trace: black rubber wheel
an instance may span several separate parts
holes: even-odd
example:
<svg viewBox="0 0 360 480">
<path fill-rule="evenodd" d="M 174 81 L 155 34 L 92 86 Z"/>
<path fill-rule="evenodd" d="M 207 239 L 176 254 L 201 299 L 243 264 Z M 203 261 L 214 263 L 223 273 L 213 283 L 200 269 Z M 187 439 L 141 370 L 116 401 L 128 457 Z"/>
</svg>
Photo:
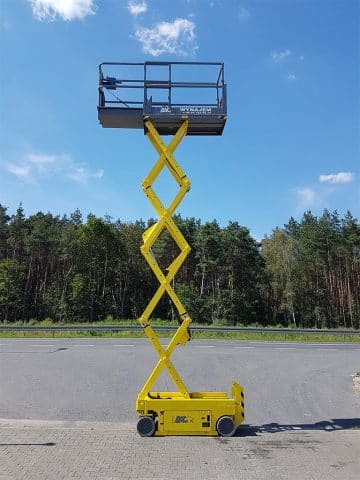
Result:
<svg viewBox="0 0 360 480">
<path fill-rule="evenodd" d="M 137 430 L 140 435 L 141 436 L 146 437 L 150 437 L 154 434 L 156 426 L 155 422 L 153 418 L 148 416 L 143 416 L 145 417 L 140 417 L 137 424 Z"/>
<path fill-rule="evenodd" d="M 236 428 L 234 422 L 232 418 L 228 416 L 224 416 L 219 418 L 216 425 L 216 429 L 219 435 L 225 437 L 232 437 L 235 432 Z"/>
</svg>

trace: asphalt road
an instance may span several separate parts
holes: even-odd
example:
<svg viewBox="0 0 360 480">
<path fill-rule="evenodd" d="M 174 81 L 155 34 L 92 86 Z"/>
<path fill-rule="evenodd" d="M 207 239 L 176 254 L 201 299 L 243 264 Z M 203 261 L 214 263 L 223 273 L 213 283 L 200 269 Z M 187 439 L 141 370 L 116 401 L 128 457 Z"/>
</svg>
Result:
<svg viewBox="0 0 360 480">
<path fill-rule="evenodd" d="M 184 347 L 178 347 L 172 358 L 190 391 L 209 390 L 229 391 L 232 378 L 242 384 L 245 389 L 246 424 L 271 430 L 304 429 L 323 427 L 328 429 L 344 426 L 360 426 L 360 398 L 353 393 L 351 374 L 360 369 L 360 344 L 315 344 L 203 340 L 193 340 Z M 134 403 L 136 396 L 156 361 L 157 357 L 146 339 L 33 339 L 0 339 L 0 418 L 51 420 L 69 420 L 130 422 L 135 420 Z M 172 381 L 163 373 L 157 385 L 159 389 L 174 390 Z"/>
</svg>

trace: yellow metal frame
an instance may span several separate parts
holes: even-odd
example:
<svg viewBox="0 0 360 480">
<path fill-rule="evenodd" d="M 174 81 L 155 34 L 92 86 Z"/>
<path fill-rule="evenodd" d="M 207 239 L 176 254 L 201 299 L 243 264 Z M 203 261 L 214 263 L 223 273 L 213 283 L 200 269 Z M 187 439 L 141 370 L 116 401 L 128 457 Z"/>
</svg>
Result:
<svg viewBox="0 0 360 480">
<path fill-rule="evenodd" d="M 217 435 L 216 422 L 221 416 L 231 416 L 236 427 L 244 420 L 243 388 L 235 382 L 232 383 L 232 398 L 229 398 L 226 392 L 189 392 L 172 362 L 170 358 L 178 344 L 186 345 L 190 338 L 189 329 L 191 319 L 171 285 L 172 280 L 190 252 L 190 247 L 175 223 L 172 217 L 176 209 L 190 188 L 189 180 L 173 156 L 174 152 L 187 133 L 188 121 L 185 118 L 170 143 L 166 145 L 150 120 L 145 120 L 146 135 L 160 156 L 142 183 L 143 190 L 159 217 L 158 221 L 144 232 L 141 252 L 158 280 L 160 285 L 139 319 L 140 324 L 159 357 L 158 361 L 137 397 L 136 409 L 140 416 L 150 416 L 158 421 L 155 435 Z M 165 349 L 162 345 L 148 320 L 165 291 L 169 296 L 178 311 L 181 324 Z M 166 269 L 167 273 L 163 273 L 151 251 L 152 247 L 165 228 L 179 247 L 180 253 Z M 165 207 L 156 194 L 152 186 L 159 174 L 166 167 L 180 188 L 168 207 Z M 177 388 L 178 392 L 150 392 L 152 387 L 162 371 L 165 367 Z"/>
</svg>

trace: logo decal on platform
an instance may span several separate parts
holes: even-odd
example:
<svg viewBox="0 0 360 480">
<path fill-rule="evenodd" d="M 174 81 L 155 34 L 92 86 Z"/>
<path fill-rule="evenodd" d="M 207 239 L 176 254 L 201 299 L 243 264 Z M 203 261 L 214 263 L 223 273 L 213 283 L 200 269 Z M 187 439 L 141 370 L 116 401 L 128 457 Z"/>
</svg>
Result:
<svg viewBox="0 0 360 480">
<path fill-rule="evenodd" d="M 173 423 L 193 423 L 193 417 L 189 416 L 175 416 L 177 417 L 173 417 Z"/>
<path fill-rule="evenodd" d="M 180 111 L 182 114 L 201 115 L 211 115 L 212 113 L 212 109 L 208 107 L 200 107 L 187 106 L 183 107 L 180 107 Z"/>
</svg>

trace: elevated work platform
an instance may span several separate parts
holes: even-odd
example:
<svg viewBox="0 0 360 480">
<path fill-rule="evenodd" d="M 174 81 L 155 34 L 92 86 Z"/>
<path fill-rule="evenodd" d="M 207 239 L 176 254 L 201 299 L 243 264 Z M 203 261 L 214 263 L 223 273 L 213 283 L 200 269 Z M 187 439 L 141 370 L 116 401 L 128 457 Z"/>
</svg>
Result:
<svg viewBox="0 0 360 480">
<path fill-rule="evenodd" d="M 118 63 L 109 62 L 99 65 L 99 94 L 98 119 L 104 128 L 121 128 L 142 129 L 159 156 L 142 182 L 143 191 L 160 218 L 143 232 L 140 251 L 160 284 L 139 318 L 139 322 L 159 358 L 138 395 L 135 407 L 139 415 L 137 426 L 138 433 L 143 437 L 174 435 L 232 436 L 237 428 L 244 420 L 244 395 L 242 386 L 233 380 L 230 397 L 226 392 L 189 392 L 170 358 L 179 345 L 185 346 L 191 337 L 189 328 L 192 319 L 174 289 L 174 278 L 186 259 L 191 249 L 176 223 L 175 211 L 190 189 L 190 182 L 185 173 L 174 157 L 175 150 L 187 135 L 222 135 L 226 119 L 226 86 L 224 82 L 224 65 L 220 63 L 174 62 Z M 162 344 L 151 325 L 151 318 L 157 306 L 166 294 L 177 314 L 179 326 L 167 346 Z M 153 246 L 165 230 L 178 247 L 178 253 L 165 268 L 161 268 L 153 252 Z M 178 186 L 177 192 L 168 205 L 163 203 L 154 189 L 154 184 L 165 168 Z M 153 391 L 153 386 L 165 369 L 174 383 L 177 391 Z M 167 145 L 160 135 L 174 135 Z"/>
<path fill-rule="evenodd" d="M 224 81 L 224 63 L 186 62 L 161 62 L 127 63 L 105 62 L 99 65 L 99 93 L 98 116 L 101 125 L 106 128 L 121 128 L 144 129 L 144 122 L 150 119 L 160 135 L 174 135 L 184 119 L 188 119 L 188 126 L 187 135 L 222 135 L 226 120 L 226 85 Z"/>
</svg>

